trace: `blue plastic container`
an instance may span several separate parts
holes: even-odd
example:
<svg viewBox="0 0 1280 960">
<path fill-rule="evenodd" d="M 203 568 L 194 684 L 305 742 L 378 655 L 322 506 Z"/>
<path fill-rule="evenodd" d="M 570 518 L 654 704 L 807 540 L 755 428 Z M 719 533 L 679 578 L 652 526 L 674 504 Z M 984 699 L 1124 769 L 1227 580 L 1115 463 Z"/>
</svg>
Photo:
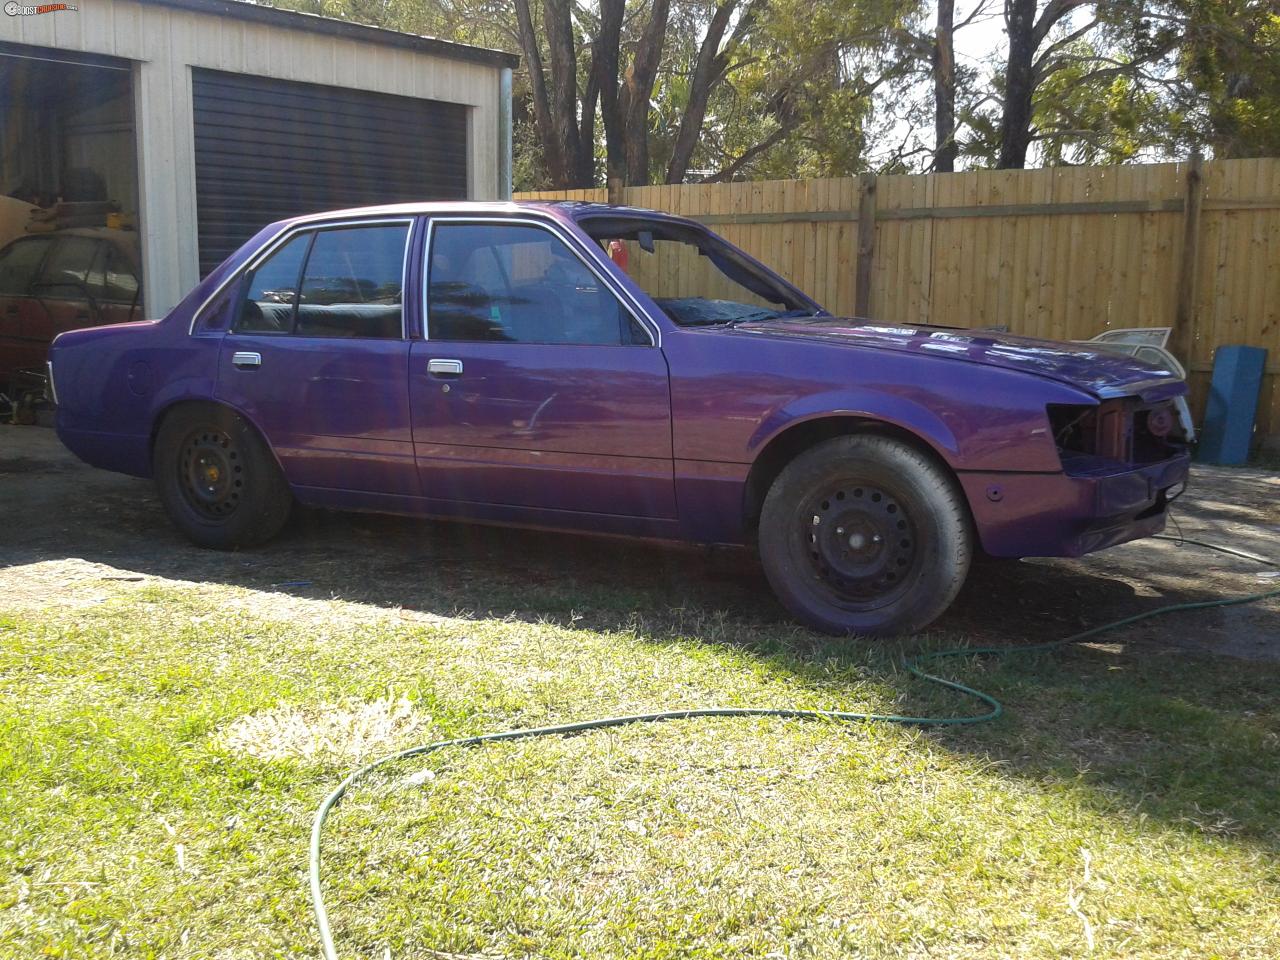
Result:
<svg viewBox="0 0 1280 960">
<path fill-rule="evenodd" d="M 1197 457 L 1202 462 L 1223 465 L 1240 465 L 1247 461 L 1253 436 L 1254 424 L 1266 361 L 1266 349 L 1234 344 L 1220 347 L 1215 352 L 1211 384 Z"/>
</svg>

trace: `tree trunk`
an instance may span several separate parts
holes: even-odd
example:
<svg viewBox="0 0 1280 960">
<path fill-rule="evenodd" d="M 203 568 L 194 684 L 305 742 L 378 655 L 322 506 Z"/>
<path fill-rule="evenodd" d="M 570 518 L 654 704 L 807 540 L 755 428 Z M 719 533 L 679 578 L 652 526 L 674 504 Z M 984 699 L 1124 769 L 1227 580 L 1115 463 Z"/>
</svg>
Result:
<svg viewBox="0 0 1280 960">
<path fill-rule="evenodd" d="M 578 139 L 579 154 L 577 160 L 576 179 L 580 187 L 590 187 L 595 185 L 595 130 L 597 107 L 599 96 L 599 82 L 593 66 L 588 76 L 586 89 L 583 94 Z"/>
<path fill-rule="evenodd" d="M 626 162 L 623 147 L 624 136 L 623 121 L 620 110 L 618 85 L 620 38 L 625 12 L 625 0 L 600 0 L 600 29 L 596 39 L 593 67 L 599 90 L 600 108 L 605 134 L 606 158 L 606 183 L 616 179 L 625 179 Z"/>
<path fill-rule="evenodd" d="M 576 186 L 579 172 L 580 149 L 577 120 L 577 67 L 574 36 L 571 18 L 571 0 L 544 0 L 544 30 L 547 36 L 550 74 L 550 126 L 560 164 L 557 187 L 568 188 Z"/>
<path fill-rule="evenodd" d="M 528 0 L 515 0 L 518 30 L 522 51 L 529 70 L 535 126 L 542 149 L 549 177 L 556 186 L 562 186 L 566 171 L 563 156 L 558 152 L 551 121 L 551 109 L 544 74 L 539 42 L 534 27 Z"/>
<path fill-rule="evenodd" d="M 728 62 L 728 49 L 721 51 L 720 44 L 739 0 L 724 0 L 716 9 L 700 48 L 690 84 L 689 98 L 682 116 L 664 181 L 669 184 L 680 184 L 685 180 L 702 128 L 711 90 L 723 74 Z"/>
<path fill-rule="evenodd" d="M 1035 89 L 1034 58 L 1038 44 L 1036 25 L 1036 0 L 1006 0 L 1005 6 L 1009 45 L 1006 70 L 1004 107 L 1000 129 L 1000 149 L 997 167 L 1003 169 L 1025 167 L 1031 137 L 1032 108 Z"/>
<path fill-rule="evenodd" d="M 938 0 L 938 6 L 933 61 L 933 70 L 935 94 L 935 172 L 953 172 L 957 151 L 955 139 L 955 113 L 956 77 L 953 40 L 954 24 L 954 0 Z"/>
<path fill-rule="evenodd" d="M 661 57 L 669 18 L 670 0 L 653 0 L 649 21 L 636 45 L 634 57 L 624 76 L 619 102 L 622 123 L 623 149 L 627 185 L 640 186 L 649 184 L 648 124 L 652 94 Z"/>
</svg>

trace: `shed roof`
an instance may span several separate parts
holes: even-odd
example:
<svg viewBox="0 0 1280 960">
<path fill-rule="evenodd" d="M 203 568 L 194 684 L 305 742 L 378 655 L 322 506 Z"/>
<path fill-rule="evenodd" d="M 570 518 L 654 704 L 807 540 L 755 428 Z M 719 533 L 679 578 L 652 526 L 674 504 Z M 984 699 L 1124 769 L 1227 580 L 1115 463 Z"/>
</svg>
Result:
<svg viewBox="0 0 1280 960">
<path fill-rule="evenodd" d="M 148 0 L 152 3 L 186 11 L 229 17 L 286 29 L 297 30 L 411 50 L 445 58 L 513 68 L 519 64 L 518 56 L 506 52 L 429 37 L 419 36 L 338 19 L 235 0 Z"/>
</svg>

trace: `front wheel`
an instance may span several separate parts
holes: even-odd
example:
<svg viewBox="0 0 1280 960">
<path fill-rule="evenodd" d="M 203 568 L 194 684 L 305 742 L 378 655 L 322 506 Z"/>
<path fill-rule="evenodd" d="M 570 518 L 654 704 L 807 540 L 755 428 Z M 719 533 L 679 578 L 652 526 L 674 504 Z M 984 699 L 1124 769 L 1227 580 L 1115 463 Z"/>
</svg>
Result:
<svg viewBox="0 0 1280 960">
<path fill-rule="evenodd" d="M 276 534 L 288 519 L 292 503 L 290 490 L 268 446 L 244 420 L 227 409 L 211 406 L 189 406 L 176 409 L 164 419 L 156 438 L 153 457 L 153 472 L 161 500 L 174 523 L 196 544 L 215 549 L 230 549 L 261 544 Z"/>
<path fill-rule="evenodd" d="M 768 492 L 761 513 L 759 537 L 761 560 L 768 580 L 781 601 L 801 622 L 826 633 L 887 635 L 918 631 L 938 617 L 954 600 L 968 573 L 973 547 L 967 510 L 955 481 L 931 458 L 897 439 L 875 435 L 850 435 L 829 440 L 803 453 L 783 469 Z"/>
</svg>

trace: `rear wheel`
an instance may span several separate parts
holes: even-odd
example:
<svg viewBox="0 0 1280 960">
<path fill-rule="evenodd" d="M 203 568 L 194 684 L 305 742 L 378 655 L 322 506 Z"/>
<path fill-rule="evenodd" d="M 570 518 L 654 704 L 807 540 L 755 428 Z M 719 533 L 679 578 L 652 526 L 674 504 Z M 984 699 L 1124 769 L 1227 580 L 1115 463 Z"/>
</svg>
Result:
<svg viewBox="0 0 1280 960">
<path fill-rule="evenodd" d="M 179 408 L 165 418 L 157 435 L 153 458 L 154 475 L 160 497 L 172 521 L 196 544 L 215 549 L 229 549 L 260 544 L 277 534 L 288 518 L 293 500 L 287 484 L 267 445 L 244 420 L 227 409 L 213 406 L 188 406 Z"/>
<path fill-rule="evenodd" d="M 935 460 L 897 439 L 874 435 L 852 435 L 829 440 L 805 452 L 785 467 L 770 488 L 762 509 L 759 540 L 762 564 L 775 593 L 797 618 L 816 629 L 833 634 L 896 634 L 919 630 L 939 616 L 952 602 L 967 576 L 973 548 L 966 506 L 954 481 Z"/>
</svg>

